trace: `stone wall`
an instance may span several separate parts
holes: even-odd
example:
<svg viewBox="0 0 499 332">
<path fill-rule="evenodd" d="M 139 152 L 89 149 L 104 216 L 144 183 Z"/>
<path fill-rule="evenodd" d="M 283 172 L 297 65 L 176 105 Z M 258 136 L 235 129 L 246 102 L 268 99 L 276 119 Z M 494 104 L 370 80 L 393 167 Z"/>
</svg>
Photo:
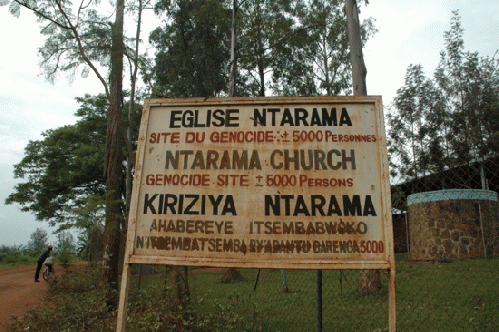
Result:
<svg viewBox="0 0 499 332">
<path fill-rule="evenodd" d="M 499 256 L 499 229 L 497 193 L 483 190 L 446 190 L 443 191 L 420 193 L 408 197 L 409 213 L 410 259 L 415 260 L 453 260 L 462 258 L 495 257 Z"/>
</svg>

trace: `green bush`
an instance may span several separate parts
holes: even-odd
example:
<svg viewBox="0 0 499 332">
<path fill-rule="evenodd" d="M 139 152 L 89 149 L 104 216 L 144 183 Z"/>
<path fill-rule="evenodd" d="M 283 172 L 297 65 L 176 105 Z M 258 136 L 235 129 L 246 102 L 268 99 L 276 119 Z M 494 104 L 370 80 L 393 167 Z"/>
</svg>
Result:
<svg viewBox="0 0 499 332">
<path fill-rule="evenodd" d="M 72 262 L 75 261 L 76 257 L 72 249 L 68 247 L 64 248 L 63 248 L 60 250 L 54 255 L 57 261 L 58 262 L 64 265 L 67 265 Z"/>
<path fill-rule="evenodd" d="M 36 257 L 30 256 L 28 252 L 20 247 L 19 248 L 15 247 L 10 247 L 2 246 L 0 249 L 0 267 L 9 267 L 23 265 L 32 264 L 36 262 Z"/>
</svg>

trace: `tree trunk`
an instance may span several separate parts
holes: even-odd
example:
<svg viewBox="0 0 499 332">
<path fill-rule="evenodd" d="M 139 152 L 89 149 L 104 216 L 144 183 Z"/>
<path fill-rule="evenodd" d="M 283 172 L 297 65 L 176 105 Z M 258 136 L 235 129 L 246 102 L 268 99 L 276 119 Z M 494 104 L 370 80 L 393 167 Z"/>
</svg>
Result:
<svg viewBox="0 0 499 332">
<path fill-rule="evenodd" d="M 229 93 L 229 97 L 236 97 L 236 87 L 237 65 L 237 16 L 238 4 L 237 0 L 233 0 L 232 22 L 231 35 L 231 65 L 230 70 Z M 237 271 L 233 268 L 229 268 L 229 275 L 235 275 Z"/>
<path fill-rule="evenodd" d="M 133 64 L 134 68 L 131 77 L 131 87 L 129 108 L 128 117 L 127 139 L 132 145 L 133 139 L 133 133 L 135 126 L 134 122 L 135 104 L 136 81 L 139 63 L 139 49 L 140 39 L 141 25 L 143 6 L 142 0 L 139 0 L 138 16 L 137 23 L 135 51 L 135 56 L 133 60 Z M 130 209 L 132 188 L 133 183 L 132 170 L 133 169 L 135 160 L 134 160 L 133 156 L 128 155 L 127 159 L 126 182 L 126 209 L 127 217 Z"/>
<path fill-rule="evenodd" d="M 123 158 L 122 151 L 123 143 L 119 126 L 122 104 L 122 83 L 123 61 L 123 32 L 124 0 L 118 0 L 116 4 L 116 17 L 112 29 L 111 71 L 110 78 L 110 104 L 107 119 L 106 153 L 105 162 L 105 176 L 107 196 L 106 205 L 105 244 L 103 262 L 103 281 L 105 292 L 107 306 L 109 311 L 115 309 L 118 301 L 118 279 L 120 239 L 120 227 L 123 223 L 122 206 L 121 202 L 122 196 L 122 166 Z"/>
<path fill-rule="evenodd" d="M 238 3 L 237 5 L 237 0 L 233 0 L 232 22 L 231 35 L 231 61 L 230 70 L 229 93 L 229 97 L 236 97 L 236 86 L 237 64 L 237 9 Z"/>
<path fill-rule="evenodd" d="M 346 0 L 345 5 L 345 10 L 347 18 L 347 28 L 350 48 L 352 69 L 352 76 L 353 94 L 357 96 L 367 96 L 366 77 L 367 72 L 363 58 L 362 49 L 362 44 L 360 30 L 360 24 L 357 5 L 355 0 Z M 359 291 L 381 291 L 381 286 L 380 274 L 379 270 L 361 270 L 359 285 Z"/>
<path fill-rule="evenodd" d="M 352 74 L 353 94 L 356 95 L 363 96 L 367 95 L 366 80 L 367 71 L 364 63 L 362 51 L 362 44 L 360 30 L 360 25 L 356 0 L 346 0 L 345 6 L 345 10 L 347 18 L 347 28 L 349 40 L 352 69 Z"/>
</svg>

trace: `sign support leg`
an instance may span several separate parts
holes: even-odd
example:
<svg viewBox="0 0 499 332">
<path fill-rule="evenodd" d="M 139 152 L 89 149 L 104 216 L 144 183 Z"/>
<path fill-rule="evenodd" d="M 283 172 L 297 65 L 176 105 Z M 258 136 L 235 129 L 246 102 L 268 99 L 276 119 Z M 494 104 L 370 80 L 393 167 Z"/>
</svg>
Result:
<svg viewBox="0 0 499 332">
<path fill-rule="evenodd" d="M 128 292 L 128 288 L 130 279 L 130 275 L 129 271 L 130 263 L 124 263 L 123 268 L 122 278 L 118 309 L 117 320 L 117 327 L 116 332 L 125 332 L 126 322 L 126 308 Z"/>
<path fill-rule="evenodd" d="M 388 278 L 388 282 L 389 312 L 389 331 L 391 332 L 395 332 L 396 330 L 396 284 L 395 269 L 393 268 L 389 270 Z"/>
</svg>

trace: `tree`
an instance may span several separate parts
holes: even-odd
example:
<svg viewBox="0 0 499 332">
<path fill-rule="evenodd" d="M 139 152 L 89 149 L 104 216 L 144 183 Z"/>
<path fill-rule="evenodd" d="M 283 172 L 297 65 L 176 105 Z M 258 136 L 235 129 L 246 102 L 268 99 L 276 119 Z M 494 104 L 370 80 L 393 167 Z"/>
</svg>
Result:
<svg viewBox="0 0 499 332">
<path fill-rule="evenodd" d="M 459 13 L 454 10 L 451 22 L 451 29 L 444 34 L 445 42 L 445 50 L 441 52 L 440 62 L 435 72 L 435 80 L 445 99 L 445 107 L 447 108 L 448 124 L 452 124 L 448 137 L 449 145 L 453 153 L 451 162 L 460 165 L 478 161 L 497 153 L 497 132 L 499 128 L 499 121 L 497 117 L 499 106 L 499 61 L 493 58 L 481 57 L 475 52 L 464 51 L 463 29 L 461 27 Z"/>
<path fill-rule="evenodd" d="M 21 210 L 34 213 L 36 219 L 48 221 L 51 226 L 58 225 L 63 225 L 68 222 L 71 215 L 70 209 L 82 206 L 89 195 L 104 195 L 106 190 L 102 179 L 106 125 L 106 109 L 109 105 L 105 95 L 93 96 L 86 95 L 82 98 L 76 98 L 80 106 L 75 115 L 81 118 L 75 124 L 48 130 L 42 133 L 43 139 L 29 142 L 25 149 L 25 154 L 20 163 L 14 166 L 14 177 L 26 180 L 14 187 L 14 192 L 7 197 L 6 204 L 16 203 L 21 205 Z"/>
<path fill-rule="evenodd" d="M 259 0 L 255 1 L 242 1 L 238 13 L 238 24 L 239 30 L 237 44 L 239 73 L 237 82 L 239 95 L 258 96 L 265 96 L 267 90 L 272 87 L 269 80 L 275 73 L 278 66 L 284 63 L 280 60 L 286 57 L 289 61 L 289 54 L 292 53 L 292 48 L 297 46 L 302 39 L 296 34 L 295 27 L 295 5 L 301 1 L 292 1 Z"/>
<path fill-rule="evenodd" d="M 68 226 L 74 226 L 81 230 L 82 230 L 78 238 L 78 253 L 83 257 L 87 259 L 91 262 L 97 260 L 102 250 L 102 236 L 104 232 L 106 201 L 105 197 L 97 195 L 86 197 L 85 204 L 70 210 L 71 214 L 71 224 Z"/>
<path fill-rule="evenodd" d="M 343 6 L 343 1 L 336 0 L 331 2 L 319 0 L 314 0 L 305 17 L 304 24 L 309 27 L 311 32 L 313 52 L 310 52 L 314 56 L 310 60 L 314 68 L 313 77 L 317 87 L 317 91 L 323 91 L 322 94 L 330 96 L 339 94 L 344 91 L 348 94 L 351 84 L 351 74 L 350 53 L 348 45 L 346 17 L 342 12 Z"/>
<path fill-rule="evenodd" d="M 35 232 L 33 232 L 30 236 L 30 240 L 28 243 L 28 249 L 31 253 L 35 254 L 39 254 L 39 253 L 47 248 L 48 242 L 48 232 L 40 228 L 37 228 Z"/>
<path fill-rule="evenodd" d="M 74 248 L 75 244 L 73 235 L 68 231 L 62 231 L 57 233 L 57 240 L 56 247 L 61 250 L 68 250 L 72 251 Z"/>
<path fill-rule="evenodd" d="M 394 105 L 397 110 L 397 114 L 389 114 L 389 137 L 391 138 L 389 151 L 392 159 L 400 160 L 400 165 L 394 175 L 404 179 L 420 178 L 439 168 L 440 162 L 446 153 L 440 136 L 445 118 L 442 106 L 442 96 L 432 80 L 425 77 L 421 65 L 410 65 L 405 76 L 405 86 L 397 90 L 397 95 L 394 100 Z"/>
<path fill-rule="evenodd" d="M 137 6 L 133 9 L 137 11 L 137 25 L 135 37 L 135 48 L 133 53 L 128 56 L 130 69 L 130 80 L 131 84 L 130 93 L 130 100 L 128 110 L 128 116 L 127 139 L 130 143 L 134 141 L 134 133 L 136 126 L 135 116 L 136 90 L 136 84 L 138 72 L 140 65 L 144 66 L 145 60 L 140 58 L 139 53 L 140 40 L 142 21 L 142 16 L 143 12 L 150 4 L 150 0 L 138 0 Z M 126 212 L 128 216 L 130 208 L 131 201 L 132 183 L 133 185 L 132 173 L 134 166 L 134 156 L 130 153 L 127 154 L 126 183 L 125 193 L 126 201 Z"/>
<path fill-rule="evenodd" d="M 234 74 L 236 87 L 232 88 L 240 96 L 265 96 L 270 90 L 276 95 L 335 95 L 341 93 L 349 93 L 350 68 L 346 21 L 342 12 L 342 1 L 327 2 L 320 0 L 307 1 L 297 0 L 276 1 L 272 0 L 242 1 L 233 4 L 235 10 L 226 9 L 227 4 L 220 0 L 211 1 L 203 0 L 190 1 L 178 0 L 173 2 L 161 0 L 156 3 L 156 13 L 166 13 L 168 18 L 165 28 L 159 28 L 151 33 L 150 39 L 157 49 L 154 73 L 159 95 L 173 97 L 215 96 L 229 94 L 231 89 L 227 87 L 231 68 L 238 68 Z M 231 12 L 237 13 L 237 38 L 234 42 L 234 60 L 230 59 Z M 362 24 L 361 33 L 363 44 L 375 32 L 373 20 L 369 19 Z"/>
<path fill-rule="evenodd" d="M 122 200 L 123 155 L 122 148 L 126 135 L 120 119 L 122 107 L 123 93 L 123 66 L 124 44 L 123 40 L 124 14 L 125 5 L 123 0 L 117 0 L 115 21 L 112 27 L 110 82 L 109 107 L 107 115 L 106 150 L 104 162 L 104 178 L 106 182 L 107 199 L 106 204 L 105 242 L 103 260 L 103 282 L 107 307 L 110 312 L 117 307 L 118 302 L 119 250 L 121 231 L 124 227 L 124 210 Z M 131 154 L 131 148 L 128 153 Z"/>
<path fill-rule="evenodd" d="M 446 48 L 440 54 L 440 62 L 434 73 L 434 78 L 426 78 L 420 65 L 412 65 L 408 68 L 404 86 L 400 88 L 394 101 L 395 110 L 391 112 L 389 119 L 391 128 L 389 132 L 392 173 L 399 176 L 401 180 L 409 180 L 462 165 L 469 165 L 497 155 L 499 143 L 497 136 L 499 125 L 498 115 L 499 109 L 499 61 L 493 57 L 480 57 L 477 53 L 464 50 L 463 31 L 461 27 L 459 14 L 455 11 L 451 20 L 451 29 L 444 34 Z M 449 184 L 468 186 L 472 184 Z"/>
<path fill-rule="evenodd" d="M 349 43 L 347 31 L 347 20 L 344 14 L 344 1 L 338 0 L 333 1 L 314 0 L 296 5 L 295 16 L 298 23 L 294 28 L 293 40 L 287 56 L 283 54 L 278 58 L 279 64 L 273 78 L 274 84 L 274 90 L 277 94 L 294 95 L 334 95 L 351 93 L 351 68 Z M 370 18 L 359 24 L 360 48 L 376 32 L 373 19 Z"/>
<path fill-rule="evenodd" d="M 217 96 L 228 88 L 227 65 L 229 61 L 230 27 L 230 11 L 224 7 L 222 1 L 194 0 L 195 1 L 177 0 L 175 1 L 157 1 L 155 8 L 157 14 L 167 13 L 168 19 L 164 28 L 156 28 L 150 35 L 150 41 L 157 49 L 154 73 L 159 94 L 166 97 L 208 97 Z"/>
<path fill-rule="evenodd" d="M 74 115 L 80 118 L 74 125 L 69 125 L 43 132 L 41 140 L 30 141 L 25 149 L 24 156 L 20 163 L 14 166 L 14 177 L 26 180 L 14 187 L 14 192 L 7 197 L 6 204 L 21 204 L 21 211 L 32 212 L 38 220 L 48 221 L 51 226 L 58 225 L 63 229 L 67 228 L 73 225 L 72 219 L 74 215 L 72 210 L 87 204 L 86 199 L 90 196 L 104 196 L 106 189 L 102 176 L 104 167 L 102 162 L 105 152 L 106 116 L 108 101 L 105 95 L 101 94 L 97 96 L 86 95 L 75 99 L 81 105 Z"/>
</svg>

